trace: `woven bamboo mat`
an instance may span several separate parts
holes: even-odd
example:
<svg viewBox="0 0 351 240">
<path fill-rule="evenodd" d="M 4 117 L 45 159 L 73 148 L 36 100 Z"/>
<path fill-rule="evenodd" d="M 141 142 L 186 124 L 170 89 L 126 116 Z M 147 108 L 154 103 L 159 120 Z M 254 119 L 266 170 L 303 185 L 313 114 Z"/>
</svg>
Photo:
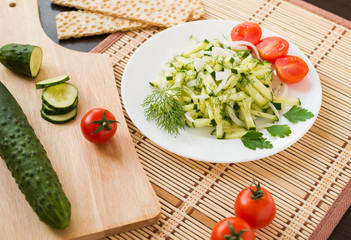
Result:
<svg viewBox="0 0 351 240">
<path fill-rule="evenodd" d="M 153 143 L 139 131 L 125 114 L 137 152 L 145 170 L 160 200 L 162 207 L 162 218 L 154 225 L 108 237 L 107 239 L 209 239 L 212 227 L 222 218 L 233 216 L 233 202 L 239 191 L 250 184 L 253 177 L 260 181 L 262 185 L 270 190 L 277 204 L 277 214 L 273 223 L 266 228 L 256 231 L 257 239 L 326 239 L 332 231 L 351 201 L 349 181 L 351 177 L 351 79 L 351 56 L 348 49 L 351 44 L 351 30 L 289 2 L 281 0 L 249 0 L 245 1 L 235 0 L 202 0 L 206 12 L 204 19 L 228 19 L 258 22 L 264 27 L 284 36 L 299 47 L 310 59 L 315 66 L 321 79 L 323 94 L 323 101 L 319 116 L 310 131 L 296 143 L 287 149 L 270 157 L 251 162 L 232 164 L 214 164 L 201 162 L 181 157 L 166 151 Z M 140 31 L 134 31 L 110 36 L 113 41 L 102 51 L 112 58 L 117 86 L 120 91 L 122 73 L 133 52 L 144 42 L 162 29 L 158 28 L 151 28 Z"/>
</svg>

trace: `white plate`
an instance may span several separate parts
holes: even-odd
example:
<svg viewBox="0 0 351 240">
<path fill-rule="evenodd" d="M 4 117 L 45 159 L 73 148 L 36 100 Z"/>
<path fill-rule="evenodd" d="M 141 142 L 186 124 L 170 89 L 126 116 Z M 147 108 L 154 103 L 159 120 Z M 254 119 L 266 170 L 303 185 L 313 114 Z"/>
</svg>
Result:
<svg viewBox="0 0 351 240">
<path fill-rule="evenodd" d="M 317 117 L 321 104 L 321 99 L 322 93 L 320 81 L 316 70 L 308 59 L 294 44 L 290 42 L 289 54 L 298 56 L 305 60 L 309 67 L 309 72 L 305 79 L 297 84 L 289 85 L 289 96 L 301 98 L 302 103 L 302 107 L 307 109 L 314 114 L 314 118 L 295 124 L 287 122 L 283 117 L 278 124 L 289 124 L 292 131 L 289 137 L 281 138 L 273 138 L 263 131 L 264 135 L 275 146 L 271 149 L 262 149 L 252 150 L 245 147 L 242 143 L 240 139 L 226 140 L 219 140 L 210 135 L 209 129 L 192 129 L 186 128 L 180 132 L 179 136 L 171 136 L 157 128 L 154 122 L 148 122 L 145 117 L 141 105 L 146 96 L 151 93 L 152 88 L 148 83 L 157 77 L 161 70 L 161 65 L 168 56 L 171 49 L 176 50 L 183 49 L 190 46 L 189 36 L 194 35 L 199 40 L 216 38 L 223 39 L 223 35 L 229 37 L 233 27 L 239 23 L 238 21 L 216 20 L 204 20 L 200 21 L 191 22 L 173 27 L 165 30 L 157 34 L 140 46 L 130 59 L 123 73 L 121 91 L 124 105 L 129 116 L 138 129 L 147 137 L 152 141 L 165 149 L 182 156 L 201 161 L 225 163 L 251 161 L 269 156 L 279 152 L 290 146 L 302 137 L 309 129 Z M 269 36 L 279 36 L 273 32 L 266 29 L 262 28 L 263 34 L 262 38 Z"/>
</svg>

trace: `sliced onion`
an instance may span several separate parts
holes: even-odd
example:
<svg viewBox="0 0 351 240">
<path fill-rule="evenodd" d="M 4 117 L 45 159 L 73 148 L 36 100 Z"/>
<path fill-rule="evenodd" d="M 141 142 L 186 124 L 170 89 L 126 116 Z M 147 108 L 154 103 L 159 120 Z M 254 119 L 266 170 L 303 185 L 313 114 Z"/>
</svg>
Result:
<svg viewBox="0 0 351 240">
<path fill-rule="evenodd" d="M 187 88 L 188 87 L 192 87 L 196 85 L 196 79 L 194 79 L 189 81 L 186 83 Z"/>
<path fill-rule="evenodd" d="M 227 111 L 229 115 L 229 116 L 233 122 L 235 124 L 239 126 L 243 126 L 243 122 L 238 118 L 237 117 L 235 114 L 233 109 L 228 105 L 227 106 Z"/>
<path fill-rule="evenodd" d="M 286 84 L 280 80 L 276 73 L 276 70 L 274 70 L 273 73 L 272 87 L 274 94 L 280 96 L 284 97 L 288 96 L 289 89 L 288 88 L 287 84 Z"/>
<path fill-rule="evenodd" d="M 226 49 L 218 47 L 213 47 L 212 50 L 212 56 L 215 57 L 221 57 L 225 56 L 224 57 L 228 56 L 230 57 L 235 54 L 232 50 L 228 49 Z"/>
<path fill-rule="evenodd" d="M 289 92 L 289 90 L 287 84 L 283 83 L 280 85 L 282 86 L 280 92 L 280 96 L 285 97 L 287 97 Z"/>
<path fill-rule="evenodd" d="M 239 45 L 235 45 L 231 46 L 232 49 L 237 50 L 248 50 L 248 47 L 247 46 Z"/>
<path fill-rule="evenodd" d="M 279 95 L 282 85 L 280 83 L 276 86 L 274 86 L 276 85 L 272 86 L 273 92 L 275 95 Z"/>
<path fill-rule="evenodd" d="M 191 117 L 193 116 L 190 116 L 194 114 L 190 114 L 193 112 L 187 112 L 186 111 L 185 116 L 190 122 L 195 122 L 195 120 Z"/>
<path fill-rule="evenodd" d="M 190 96 L 194 99 L 205 99 L 209 98 L 209 95 L 207 94 L 199 95 L 193 94 Z"/>
<path fill-rule="evenodd" d="M 278 111 L 274 105 L 270 102 L 268 102 L 268 104 L 272 109 L 275 115 L 278 116 L 279 120 L 280 119 L 280 115 Z"/>
<path fill-rule="evenodd" d="M 217 79 L 217 71 L 216 74 L 216 80 L 223 80 L 222 81 L 219 85 L 213 92 L 216 94 L 221 91 L 227 82 L 227 79 L 228 81 L 230 74 L 231 76 L 231 71 L 228 69 L 224 69 L 226 70 L 220 73 L 222 74 L 219 74 L 224 76 L 220 76 L 223 78 L 219 78 Z"/>
<path fill-rule="evenodd" d="M 227 80 L 231 74 L 231 70 L 227 68 L 223 71 L 216 71 L 215 78 L 216 81 L 225 80 Z"/>
<path fill-rule="evenodd" d="M 205 61 L 203 59 L 197 58 L 195 59 L 194 60 L 194 66 L 196 71 L 198 72 L 202 70 L 205 63 Z"/>
<path fill-rule="evenodd" d="M 255 54 L 255 57 L 261 61 L 262 61 L 262 60 L 255 45 L 250 42 L 246 41 L 235 41 L 231 42 L 229 41 L 225 41 L 227 42 L 223 42 L 227 45 L 235 49 L 236 50 L 243 50 L 241 49 L 236 49 L 243 46 L 248 46 L 252 48 Z"/>
<path fill-rule="evenodd" d="M 223 80 L 219 85 L 213 92 L 216 94 L 221 91 L 225 84 L 226 84 L 227 80 Z"/>
</svg>

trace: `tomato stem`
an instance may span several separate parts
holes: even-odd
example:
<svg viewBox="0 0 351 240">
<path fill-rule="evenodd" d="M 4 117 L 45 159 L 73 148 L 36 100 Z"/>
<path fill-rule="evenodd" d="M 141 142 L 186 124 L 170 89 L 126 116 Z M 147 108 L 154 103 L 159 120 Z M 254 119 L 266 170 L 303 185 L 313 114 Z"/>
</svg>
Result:
<svg viewBox="0 0 351 240">
<path fill-rule="evenodd" d="M 225 240 L 242 240 L 242 237 L 241 237 L 244 233 L 245 232 L 249 230 L 245 229 L 241 230 L 237 232 L 236 232 L 233 226 L 229 220 L 226 222 L 228 223 L 228 227 L 230 231 L 231 235 L 226 235 L 224 236 Z"/>
<path fill-rule="evenodd" d="M 112 120 L 107 120 L 106 117 L 106 113 L 105 115 L 106 110 L 105 109 L 102 115 L 102 119 L 100 120 L 93 121 L 88 124 L 99 124 L 99 126 L 91 135 L 95 134 L 100 131 L 104 129 L 107 131 L 111 131 L 112 129 L 110 125 L 111 124 L 117 122 L 118 124 L 118 121 Z"/>
<path fill-rule="evenodd" d="M 256 191 L 255 191 L 251 188 L 251 184 L 250 186 L 250 190 L 252 194 L 251 196 L 250 194 L 250 196 L 252 200 L 256 200 L 261 199 L 265 195 L 263 190 L 261 190 L 260 183 L 255 181 L 255 179 L 253 179 L 253 183 L 256 187 Z"/>
</svg>

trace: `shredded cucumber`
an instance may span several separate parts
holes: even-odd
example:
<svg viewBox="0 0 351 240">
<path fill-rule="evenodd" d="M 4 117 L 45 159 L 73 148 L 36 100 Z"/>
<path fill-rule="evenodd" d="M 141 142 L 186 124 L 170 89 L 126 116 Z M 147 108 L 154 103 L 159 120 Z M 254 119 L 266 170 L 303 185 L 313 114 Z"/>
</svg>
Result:
<svg viewBox="0 0 351 240">
<path fill-rule="evenodd" d="M 246 132 L 257 129 L 258 118 L 273 123 L 278 121 L 281 108 L 281 104 L 300 105 L 300 99 L 276 96 L 272 88 L 273 72 L 271 63 L 259 60 L 252 55 L 250 50 L 236 50 L 228 44 L 222 43 L 217 39 L 197 41 L 194 36 L 190 36 L 190 47 L 183 52 L 173 57 L 171 61 L 165 63 L 158 78 L 149 83 L 155 88 L 167 88 L 174 87 L 181 88 L 181 95 L 176 97 L 183 105 L 185 113 L 185 125 L 191 128 L 206 127 L 213 127 L 212 135 L 220 139 L 241 138 Z"/>
</svg>

